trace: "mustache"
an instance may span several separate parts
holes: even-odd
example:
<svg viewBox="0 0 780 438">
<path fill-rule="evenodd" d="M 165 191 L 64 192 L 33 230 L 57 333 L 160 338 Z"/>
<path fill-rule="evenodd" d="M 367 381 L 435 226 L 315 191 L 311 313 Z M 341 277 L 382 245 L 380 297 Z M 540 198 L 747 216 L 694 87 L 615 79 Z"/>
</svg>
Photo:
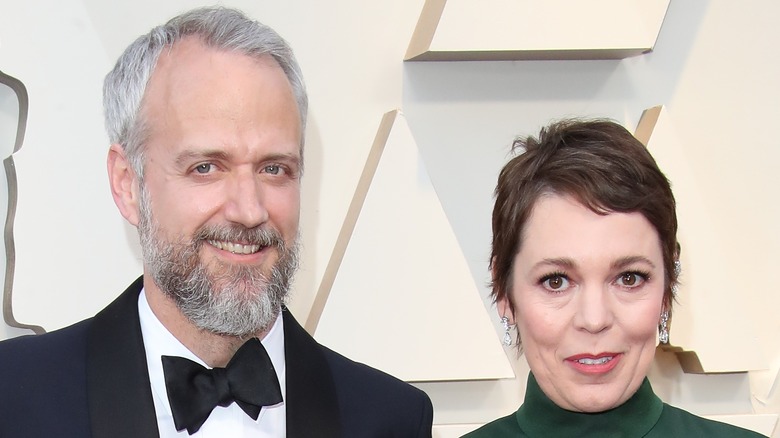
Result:
<svg viewBox="0 0 780 438">
<path fill-rule="evenodd" d="M 269 247 L 274 246 L 281 250 L 285 249 L 286 245 L 284 240 L 279 232 L 272 228 L 261 226 L 249 228 L 239 225 L 215 225 L 205 225 L 196 231 L 193 237 L 193 241 L 198 247 L 208 240 L 228 241 L 233 242 L 251 245 L 259 245 L 263 247 Z"/>
</svg>

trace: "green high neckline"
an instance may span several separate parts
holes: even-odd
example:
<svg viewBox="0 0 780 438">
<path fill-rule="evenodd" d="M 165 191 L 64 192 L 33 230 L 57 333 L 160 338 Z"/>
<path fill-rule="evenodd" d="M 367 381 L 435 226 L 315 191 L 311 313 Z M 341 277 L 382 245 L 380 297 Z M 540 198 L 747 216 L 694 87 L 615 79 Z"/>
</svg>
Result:
<svg viewBox="0 0 780 438">
<path fill-rule="evenodd" d="M 518 424 L 524 433 L 533 438 L 540 437 L 549 437 L 552 430 L 557 438 L 575 438 L 596 437 L 603 438 L 616 437 L 643 436 L 649 432 L 658 421 L 663 410 L 663 403 L 654 393 L 646 377 L 636 393 L 623 404 L 611 410 L 598 413 L 585 413 L 568 411 L 557 406 L 541 390 L 532 373 L 529 374 L 524 402 L 516 414 Z"/>
</svg>

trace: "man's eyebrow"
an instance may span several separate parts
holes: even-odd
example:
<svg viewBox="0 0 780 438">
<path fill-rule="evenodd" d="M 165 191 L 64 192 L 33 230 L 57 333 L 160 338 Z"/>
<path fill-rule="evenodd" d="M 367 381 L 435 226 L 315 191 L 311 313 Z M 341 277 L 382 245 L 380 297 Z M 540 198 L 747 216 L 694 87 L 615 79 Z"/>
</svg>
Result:
<svg viewBox="0 0 780 438">
<path fill-rule="evenodd" d="M 232 155 L 222 150 L 210 149 L 204 150 L 186 150 L 177 155 L 175 161 L 176 165 L 181 166 L 189 165 L 192 161 L 205 160 L 209 160 L 226 161 L 230 159 Z M 260 162 L 270 162 L 277 161 L 284 162 L 300 166 L 301 162 L 301 156 L 297 153 L 272 153 L 262 157 Z"/>
<path fill-rule="evenodd" d="M 296 153 L 274 153 L 263 157 L 262 161 L 279 161 L 290 162 L 296 164 L 300 164 L 301 160 L 300 155 Z"/>
<path fill-rule="evenodd" d="M 204 159 L 211 160 L 226 160 L 230 157 L 226 152 L 218 150 L 204 150 L 202 151 L 186 150 L 177 155 L 175 162 L 178 166 L 184 166 L 195 160 L 200 160 Z"/>
</svg>

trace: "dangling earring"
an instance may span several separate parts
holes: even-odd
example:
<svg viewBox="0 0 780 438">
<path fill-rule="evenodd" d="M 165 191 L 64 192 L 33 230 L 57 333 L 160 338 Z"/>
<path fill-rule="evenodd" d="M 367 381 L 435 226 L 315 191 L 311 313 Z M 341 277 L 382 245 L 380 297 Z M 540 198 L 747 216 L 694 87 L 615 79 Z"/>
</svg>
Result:
<svg viewBox="0 0 780 438">
<path fill-rule="evenodd" d="M 500 321 L 504 329 L 504 333 L 502 341 L 503 345 L 508 347 L 512 345 L 512 339 L 510 333 L 510 326 L 508 317 L 502 316 Z"/>
<path fill-rule="evenodd" d="M 681 263 L 679 259 L 674 260 L 674 269 L 675 281 L 672 285 L 671 289 L 673 298 L 676 298 L 678 294 L 678 280 L 681 273 L 682 268 L 681 267 Z"/>
<path fill-rule="evenodd" d="M 669 344 L 669 332 L 668 328 L 669 312 L 666 310 L 662 312 L 659 327 L 659 342 L 662 344 Z"/>
</svg>

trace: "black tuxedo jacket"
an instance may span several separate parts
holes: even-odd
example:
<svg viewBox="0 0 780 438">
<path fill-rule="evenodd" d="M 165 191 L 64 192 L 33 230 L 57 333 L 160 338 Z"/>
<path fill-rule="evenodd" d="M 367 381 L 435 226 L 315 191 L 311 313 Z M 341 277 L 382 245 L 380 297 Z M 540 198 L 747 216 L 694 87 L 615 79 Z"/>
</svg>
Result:
<svg viewBox="0 0 780 438">
<path fill-rule="evenodd" d="M 157 425 L 136 303 L 143 283 L 140 277 L 117 299 L 94 317 L 66 328 L 43 335 L 22 337 L 0 342 L 0 438 L 135 438 L 158 437 Z M 304 331 L 286 309 L 283 313 L 287 381 L 286 396 L 287 436 L 291 438 L 326 437 L 431 437 L 432 403 L 423 392 L 386 374 L 350 360 L 320 345 Z"/>
</svg>

